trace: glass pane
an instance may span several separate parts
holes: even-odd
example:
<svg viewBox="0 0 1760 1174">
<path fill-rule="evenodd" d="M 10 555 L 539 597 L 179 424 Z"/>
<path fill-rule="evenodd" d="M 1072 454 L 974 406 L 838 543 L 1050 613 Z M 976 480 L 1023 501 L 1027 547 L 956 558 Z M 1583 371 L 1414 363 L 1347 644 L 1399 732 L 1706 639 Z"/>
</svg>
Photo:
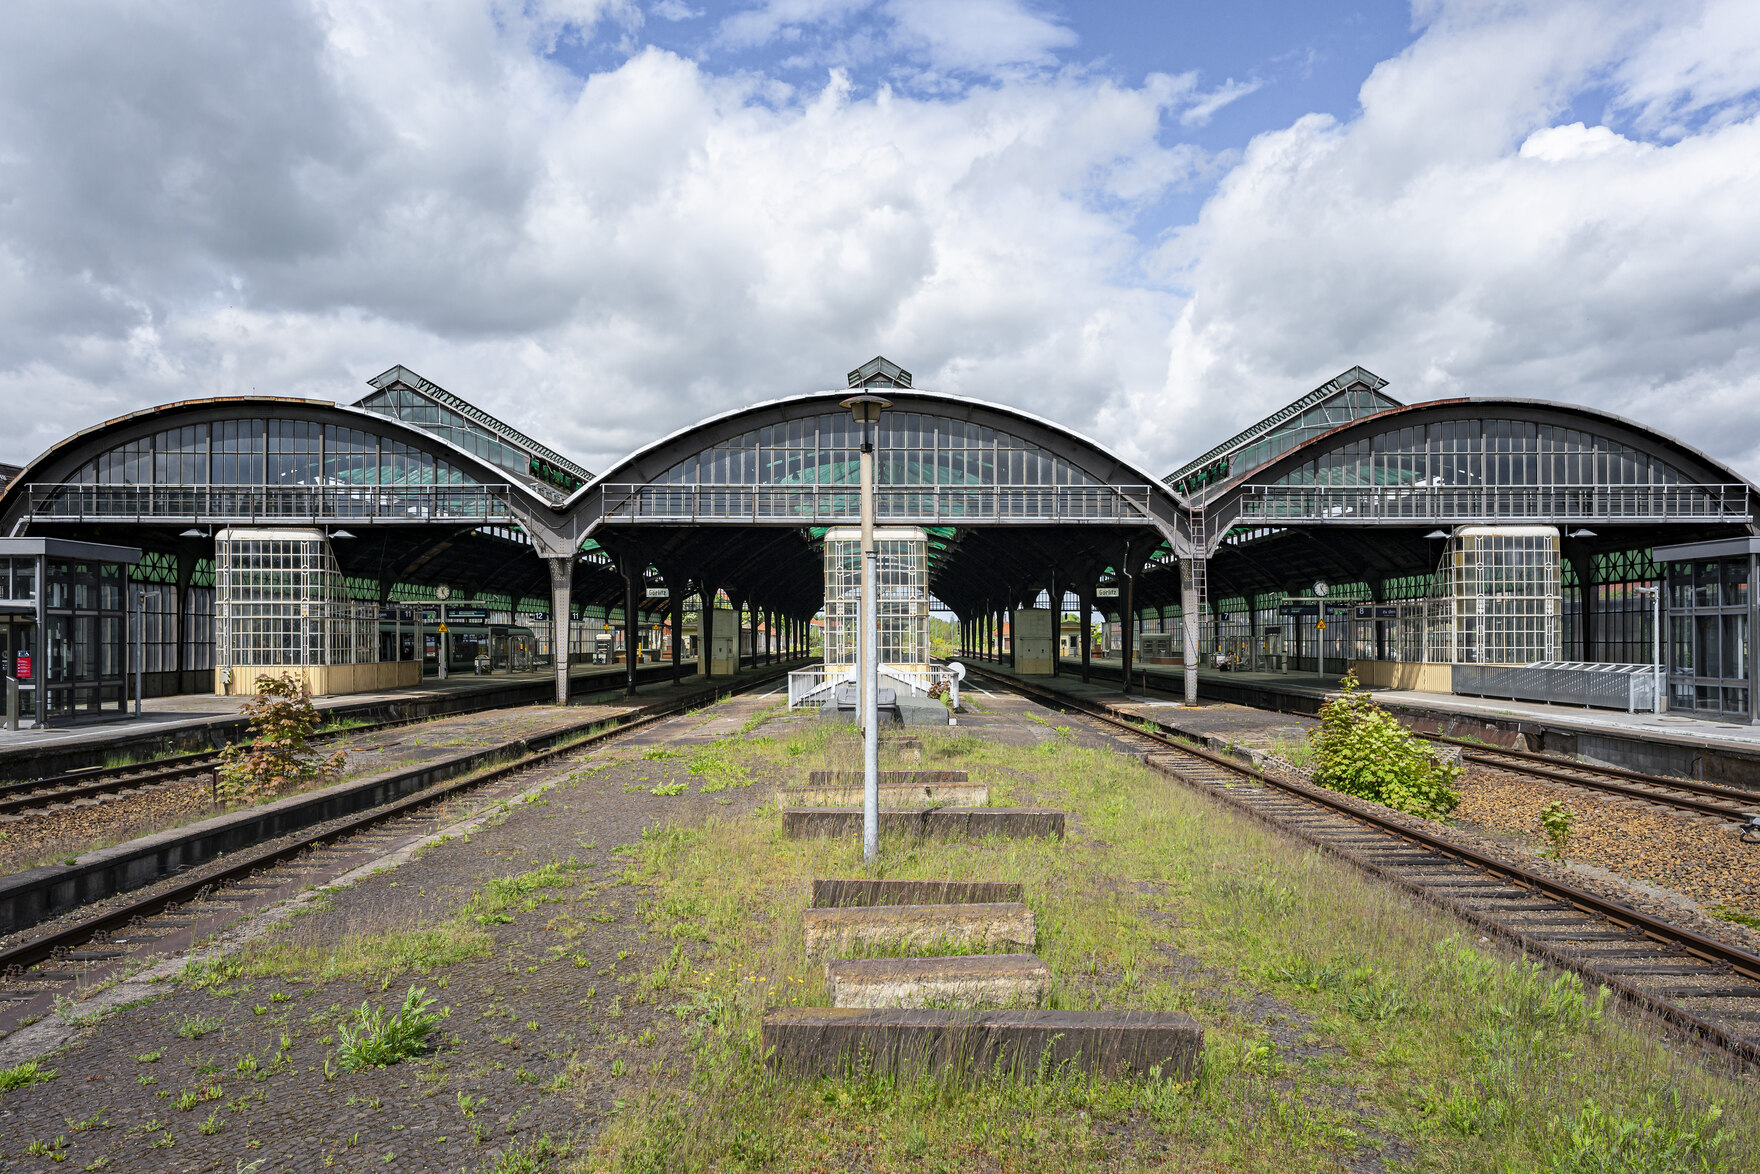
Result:
<svg viewBox="0 0 1760 1174">
<path fill-rule="evenodd" d="M 1716 686 L 1697 686 L 1695 690 L 1695 708 L 1702 711 L 1711 712 L 1717 712 L 1720 708 L 1720 688 Z"/>
<path fill-rule="evenodd" d="M 1724 678 L 1746 679 L 1748 675 L 1747 619 L 1745 615 L 1727 615 L 1722 615 L 1722 656 L 1723 674 Z"/>
<path fill-rule="evenodd" d="M 1719 616 L 1695 616 L 1695 648 L 1698 677 L 1720 677 L 1720 654 L 1721 638 Z"/>
<path fill-rule="evenodd" d="M 1749 561 L 1746 557 L 1724 560 L 1722 602 L 1723 606 L 1744 606 L 1748 603 L 1749 582 Z"/>
<path fill-rule="evenodd" d="M 1718 562 L 1695 563 L 1695 586 L 1694 605 L 1703 608 L 1715 607 L 1719 605 L 1721 572 Z"/>
<path fill-rule="evenodd" d="M 1737 715 L 1747 715 L 1749 705 L 1749 692 L 1747 688 L 1726 687 L 1722 690 L 1723 698 L 1722 710 L 1724 714 Z"/>
<path fill-rule="evenodd" d="M 1692 675 L 1695 664 L 1691 634 L 1691 621 L 1689 617 L 1675 616 L 1669 619 L 1672 649 L 1671 656 L 1671 671 L 1683 675 Z"/>
</svg>

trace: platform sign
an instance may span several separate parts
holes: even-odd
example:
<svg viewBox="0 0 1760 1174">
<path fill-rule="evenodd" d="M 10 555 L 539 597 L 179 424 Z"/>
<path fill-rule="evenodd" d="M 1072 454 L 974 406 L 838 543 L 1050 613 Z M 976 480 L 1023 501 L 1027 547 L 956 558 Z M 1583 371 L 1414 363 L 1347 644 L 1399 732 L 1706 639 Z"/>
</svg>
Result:
<svg viewBox="0 0 1760 1174">
<path fill-rule="evenodd" d="M 1121 590 L 1116 586 L 1102 586 L 1096 588 L 1095 594 L 1096 598 L 1118 598 Z"/>
<path fill-rule="evenodd" d="M 670 598 L 670 593 L 669 588 L 662 586 L 648 586 L 646 589 L 646 598 L 655 599 L 661 599 Z"/>
<path fill-rule="evenodd" d="M 20 679 L 28 679 L 32 677 L 32 654 L 23 652 L 16 654 L 15 667 L 15 678 Z"/>
<path fill-rule="evenodd" d="M 1319 603 L 1306 603 L 1304 604 L 1283 604 L 1279 606 L 1278 615 L 1286 617 L 1319 616 Z"/>
<path fill-rule="evenodd" d="M 448 607 L 447 614 L 449 620 L 464 623 L 480 623 L 486 621 L 488 617 L 487 609 L 453 607 Z"/>
<path fill-rule="evenodd" d="M 1398 619 L 1398 606 L 1373 605 L 1375 606 L 1360 605 L 1355 608 L 1355 618 L 1360 620 L 1369 619 Z"/>
</svg>

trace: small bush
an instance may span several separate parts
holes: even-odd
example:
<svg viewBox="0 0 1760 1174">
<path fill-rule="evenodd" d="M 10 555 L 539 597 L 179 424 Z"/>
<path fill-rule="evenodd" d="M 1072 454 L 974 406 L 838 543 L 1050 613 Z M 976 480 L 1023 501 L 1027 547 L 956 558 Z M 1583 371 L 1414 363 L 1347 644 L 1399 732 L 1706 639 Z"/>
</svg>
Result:
<svg viewBox="0 0 1760 1174">
<path fill-rule="evenodd" d="M 436 1013 L 427 1010 L 436 1000 L 425 997 L 425 989 L 411 985 L 400 1010 L 388 1018 L 379 1010 L 363 1002 L 352 1022 L 340 1026 L 338 1052 L 343 1068 L 353 1070 L 390 1066 L 418 1053 L 431 1033 L 451 1012 L 448 1008 Z"/>
<path fill-rule="evenodd" d="M 327 782 L 339 777 L 347 758 L 344 751 L 325 758 L 309 747 L 309 739 L 321 722 L 304 681 L 284 674 L 263 680 L 258 693 L 243 708 L 252 735 L 249 744 L 235 743 L 223 749 L 215 787 L 219 796 L 232 800 L 252 800 L 272 796 L 305 784 Z"/>
<path fill-rule="evenodd" d="M 1551 855 L 1559 859 L 1563 859 L 1576 814 L 1562 802 L 1554 801 L 1541 810 L 1540 817 L 1542 828 L 1551 845 Z"/>
<path fill-rule="evenodd" d="M 29 1060 L 10 1068 L 0 1069 L 0 1091 L 7 1091 L 55 1079 L 59 1075 L 56 1070 L 43 1068 L 38 1060 Z"/>
<path fill-rule="evenodd" d="M 1428 819 L 1441 819 L 1459 803 L 1459 795 L 1452 787 L 1462 768 L 1441 761 L 1367 693 L 1360 690 L 1355 674 L 1348 674 L 1341 680 L 1345 693 L 1321 707 L 1321 725 L 1310 733 L 1316 760 L 1314 779 L 1326 787 Z"/>
</svg>

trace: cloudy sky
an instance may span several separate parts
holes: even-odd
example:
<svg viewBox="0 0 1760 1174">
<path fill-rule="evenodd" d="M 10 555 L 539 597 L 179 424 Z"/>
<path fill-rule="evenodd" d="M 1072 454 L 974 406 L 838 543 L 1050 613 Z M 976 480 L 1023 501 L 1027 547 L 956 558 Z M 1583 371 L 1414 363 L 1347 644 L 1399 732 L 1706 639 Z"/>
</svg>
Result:
<svg viewBox="0 0 1760 1174">
<path fill-rule="evenodd" d="M 8 5 L 0 68 L 0 460 L 21 461 L 72 430 L 129 410 L 184 397 L 254 391 L 352 401 L 376 372 L 400 362 L 595 466 L 692 419 L 757 398 L 836 386 L 847 369 L 879 352 L 914 370 L 919 386 L 1004 400 L 1049 414 L 1162 470 L 1355 363 L 1380 373 L 1400 398 L 1503 393 L 1587 403 L 1644 419 L 1760 476 L 1760 5 L 1748 0 L 1206 2 L 1082 3 L 1060 0 L 254 0 L 247 4 L 26 0 Z"/>
</svg>

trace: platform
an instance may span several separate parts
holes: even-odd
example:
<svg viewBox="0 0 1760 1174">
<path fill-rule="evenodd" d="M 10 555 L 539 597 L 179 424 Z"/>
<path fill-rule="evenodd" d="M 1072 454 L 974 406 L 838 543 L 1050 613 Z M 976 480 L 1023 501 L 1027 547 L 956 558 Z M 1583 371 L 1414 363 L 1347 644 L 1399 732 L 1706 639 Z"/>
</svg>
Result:
<svg viewBox="0 0 1760 1174">
<path fill-rule="evenodd" d="M 1623 712 L 1391 689 L 1373 689 L 1377 701 L 1418 732 L 1479 739 L 1490 744 L 1567 755 L 1641 771 L 1760 789 L 1760 727 L 1665 714 Z M 1118 661 L 1095 659 L 1089 684 L 1080 681 L 1080 661 L 1064 661 L 1060 675 L 1024 678 L 1036 685 L 1125 706 L 1187 734 L 1260 743 L 1302 736 L 1326 699 L 1339 693 L 1336 677 L 1307 673 L 1289 674 L 1199 670 L 1199 709 L 1182 706 L 1183 678 L 1180 666 L 1132 666 L 1133 690 L 1121 694 Z M 1012 676 L 1009 666 L 974 660 L 973 666 Z"/>
<path fill-rule="evenodd" d="M 140 717 L 76 723 L 45 729 L 0 730 L 0 779 L 43 777 L 106 762 L 115 758 L 209 749 L 235 739 L 245 728 L 240 712 L 248 696 L 185 694 L 145 699 Z M 433 716 L 514 705 L 544 704 L 554 696 L 554 675 L 547 669 L 538 672 L 455 675 L 446 680 L 425 679 L 421 685 L 378 692 L 314 698 L 314 705 L 328 718 L 354 718 L 370 721 Z M 576 702 L 623 692 L 626 673 L 625 666 L 577 665 L 570 674 L 570 698 Z M 638 666 L 640 694 L 671 685 L 672 666 L 669 662 Z M 683 663 L 685 688 L 702 680 L 694 673 L 695 661 Z"/>
</svg>

